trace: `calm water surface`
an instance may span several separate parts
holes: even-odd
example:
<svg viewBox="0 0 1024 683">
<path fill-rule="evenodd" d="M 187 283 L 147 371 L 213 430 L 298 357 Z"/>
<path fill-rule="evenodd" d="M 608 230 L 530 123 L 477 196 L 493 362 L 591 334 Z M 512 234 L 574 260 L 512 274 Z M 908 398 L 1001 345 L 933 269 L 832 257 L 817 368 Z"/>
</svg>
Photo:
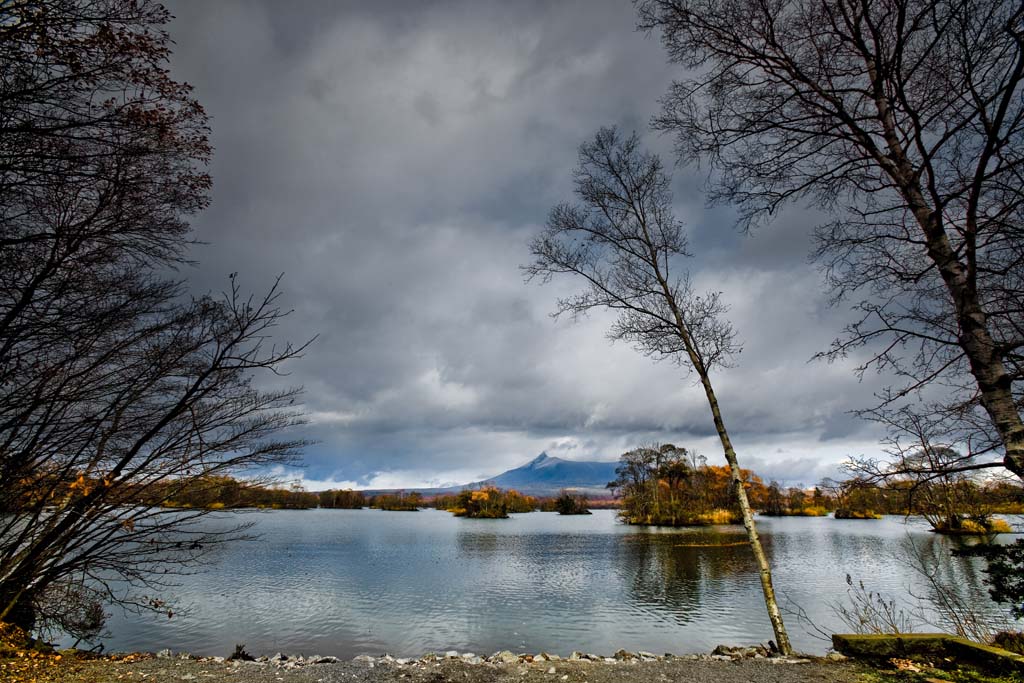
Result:
<svg viewBox="0 0 1024 683">
<path fill-rule="evenodd" d="M 391 654 L 405 656 L 452 649 L 486 654 L 502 649 L 567 654 L 574 649 L 608 654 L 620 648 L 679 653 L 707 651 L 720 643 L 746 644 L 766 641 L 772 634 L 763 606 L 757 572 L 740 525 L 678 530 L 629 527 L 617 523 L 613 510 L 569 518 L 548 512 L 514 515 L 510 520 L 467 520 L 434 510 L 406 513 L 365 510 L 242 512 L 261 538 L 221 549 L 212 567 L 184 579 L 173 595 L 188 612 L 173 617 L 114 613 L 111 619 L 107 650 L 184 650 L 199 654 L 228 655 L 238 642 L 254 653 Z M 845 597 L 847 574 L 880 592 L 927 594 L 926 582 L 906 564 L 903 548 L 912 543 L 927 557 L 942 558 L 940 566 L 982 604 L 990 605 L 977 560 L 949 559 L 949 548 L 958 541 L 930 534 L 921 521 L 892 517 L 875 521 L 816 518 L 759 518 L 759 529 L 771 560 L 780 601 L 801 607 L 821 628 L 844 631 L 829 605 Z M 787 621 L 796 649 L 821 653 L 828 648 L 790 616 Z"/>
</svg>

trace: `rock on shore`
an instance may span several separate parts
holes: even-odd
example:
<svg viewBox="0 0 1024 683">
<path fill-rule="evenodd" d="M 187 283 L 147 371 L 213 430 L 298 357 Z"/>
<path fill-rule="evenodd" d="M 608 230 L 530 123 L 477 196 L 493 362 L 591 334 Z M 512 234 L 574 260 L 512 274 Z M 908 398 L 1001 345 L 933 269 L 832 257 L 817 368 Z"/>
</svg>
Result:
<svg viewBox="0 0 1024 683">
<path fill-rule="evenodd" d="M 765 646 L 735 647 L 720 645 L 711 654 L 674 655 L 670 653 L 659 655 L 644 651 L 633 652 L 621 649 L 610 656 L 574 651 L 568 657 L 542 652 L 536 654 L 526 653 L 514 653 L 505 649 L 486 656 L 469 652 L 447 651 L 443 653 L 430 653 L 414 658 L 400 658 L 387 654 L 377 656 L 361 655 L 355 657 L 350 661 L 372 667 L 383 665 L 417 668 L 437 667 L 440 662 L 459 662 L 470 665 L 481 665 L 494 668 L 512 665 L 568 662 L 590 664 L 632 665 L 647 662 L 680 661 L 718 661 L 763 660 L 772 664 L 809 664 L 813 659 L 801 656 L 775 656 Z M 308 666 L 340 663 L 339 657 L 312 655 L 287 655 L 280 653 L 252 658 L 197 657 L 185 652 L 175 655 L 171 650 L 162 650 L 156 654 L 156 659 L 175 659 L 217 664 L 249 664 L 257 666 L 271 665 L 282 669 L 296 669 Z"/>
<path fill-rule="evenodd" d="M 692 683 L 824 683 L 856 683 L 862 669 L 859 665 L 818 658 L 768 657 L 761 648 L 720 648 L 711 654 L 678 656 L 621 650 L 609 656 L 577 651 L 565 657 L 544 652 L 534 654 L 502 651 L 485 656 L 470 652 L 449 651 L 412 658 L 361 655 L 349 661 L 317 655 L 295 656 L 280 654 L 247 660 L 192 656 L 165 651 L 145 659 L 128 661 L 86 660 L 66 663 L 55 680 L 64 683 L 124 683 L 131 680 L 153 683 L 318 683 L 666 683 L 677 681 Z"/>
<path fill-rule="evenodd" d="M 673 656 L 621 650 L 610 656 L 576 651 L 564 658 L 550 653 L 520 654 L 505 650 L 484 656 L 471 652 L 448 651 L 414 658 L 364 655 L 340 661 L 333 657 L 276 655 L 249 660 L 191 656 L 186 654 L 127 660 L 84 660 L 63 662 L 53 683 L 124 683 L 129 680 L 150 683 L 179 683 L 186 680 L 196 683 L 668 683 L 675 681 L 694 683 L 856 683 L 863 670 L 859 665 L 821 658 L 769 657 L 743 652 Z"/>
</svg>

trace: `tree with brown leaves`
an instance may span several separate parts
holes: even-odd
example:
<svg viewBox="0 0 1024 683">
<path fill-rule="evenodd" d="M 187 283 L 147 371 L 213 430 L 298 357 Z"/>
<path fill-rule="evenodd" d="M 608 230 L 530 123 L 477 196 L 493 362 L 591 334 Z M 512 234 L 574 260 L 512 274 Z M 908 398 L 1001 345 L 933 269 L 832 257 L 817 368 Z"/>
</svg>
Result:
<svg viewBox="0 0 1024 683">
<path fill-rule="evenodd" d="M 210 548 L 239 536 L 240 527 L 215 529 L 200 522 L 205 510 L 183 511 L 139 504 L 235 474 L 289 461 L 304 442 L 275 435 L 299 422 L 295 389 L 259 390 L 251 383 L 255 372 L 276 372 L 302 348 L 272 345 L 268 338 L 287 311 L 280 308 L 276 288 L 258 298 L 243 293 L 232 275 L 226 293 L 191 297 L 182 282 L 168 278 L 185 260 L 190 241 L 188 218 L 209 203 L 207 118 L 188 85 L 174 81 L 167 71 L 170 40 L 163 27 L 170 18 L 163 6 L 147 0 L 15 0 L 0 7 L 0 619 L 29 628 L 58 628 L 78 636 L 95 636 L 102 624 L 102 604 L 166 610 L 159 592 L 170 578 L 195 566 Z"/>
</svg>

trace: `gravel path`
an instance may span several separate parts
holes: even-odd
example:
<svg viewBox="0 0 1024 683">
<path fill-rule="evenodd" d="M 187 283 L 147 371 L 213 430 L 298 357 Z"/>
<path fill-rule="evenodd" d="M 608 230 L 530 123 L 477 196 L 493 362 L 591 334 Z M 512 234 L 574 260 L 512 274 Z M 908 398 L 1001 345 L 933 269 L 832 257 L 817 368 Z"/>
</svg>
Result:
<svg viewBox="0 0 1024 683">
<path fill-rule="evenodd" d="M 678 659 L 659 661 L 603 663 L 580 661 L 570 661 L 497 664 L 471 664 L 457 659 L 426 663 L 408 663 L 354 661 L 307 665 L 293 670 L 270 663 L 202 661 L 154 658 L 131 662 L 88 660 L 69 661 L 52 673 L 60 683 L 176 683 L 182 681 L 197 683 L 670 683 L 810 683 L 814 682 L 855 683 L 862 680 L 865 669 L 853 663 L 813 660 L 800 663 L 776 663 L 762 659 L 740 659 L 733 661 Z"/>
</svg>

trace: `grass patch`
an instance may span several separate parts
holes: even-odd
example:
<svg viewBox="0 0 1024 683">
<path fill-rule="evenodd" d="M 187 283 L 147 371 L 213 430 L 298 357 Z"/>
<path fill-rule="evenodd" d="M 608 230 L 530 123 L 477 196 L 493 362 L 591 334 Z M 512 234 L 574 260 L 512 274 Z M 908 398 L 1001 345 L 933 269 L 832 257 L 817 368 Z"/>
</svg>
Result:
<svg viewBox="0 0 1024 683">
<path fill-rule="evenodd" d="M 1018 673 L 993 674 L 968 665 L 958 664 L 952 657 L 939 662 L 913 659 L 894 659 L 887 661 L 888 668 L 879 664 L 875 670 L 862 674 L 861 680 L 866 683 L 1024 683 L 1024 676 Z"/>
</svg>

